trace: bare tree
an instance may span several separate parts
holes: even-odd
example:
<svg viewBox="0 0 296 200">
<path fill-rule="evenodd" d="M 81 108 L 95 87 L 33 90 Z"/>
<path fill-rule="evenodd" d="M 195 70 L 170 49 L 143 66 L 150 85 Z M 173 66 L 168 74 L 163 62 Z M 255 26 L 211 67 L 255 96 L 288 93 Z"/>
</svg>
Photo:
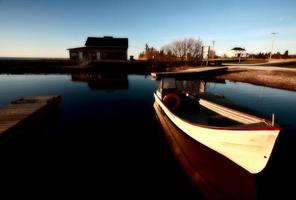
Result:
<svg viewBox="0 0 296 200">
<path fill-rule="evenodd" d="M 186 39 L 178 40 L 177 40 L 169 44 L 164 46 L 162 49 L 165 53 L 167 55 L 171 55 L 178 58 L 182 61 L 198 61 L 201 59 L 202 55 L 202 46 L 203 42 L 199 39 L 189 38 L 184 38 Z"/>
</svg>

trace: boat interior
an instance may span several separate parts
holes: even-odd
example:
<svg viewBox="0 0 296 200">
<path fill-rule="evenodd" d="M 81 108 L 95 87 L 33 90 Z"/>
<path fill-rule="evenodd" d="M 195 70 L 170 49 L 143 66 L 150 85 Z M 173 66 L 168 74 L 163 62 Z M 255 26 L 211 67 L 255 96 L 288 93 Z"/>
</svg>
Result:
<svg viewBox="0 0 296 200">
<path fill-rule="evenodd" d="M 185 102 L 187 103 L 182 103 L 180 107 L 176 110 L 174 114 L 175 114 L 181 118 L 192 123 L 196 123 L 208 126 L 226 127 L 231 126 L 235 126 L 240 125 L 242 124 L 238 122 L 218 114 L 202 106 L 198 103 L 198 101 L 194 102 L 192 101 L 191 103 Z"/>
<path fill-rule="evenodd" d="M 271 126 L 265 123 L 264 119 L 258 118 L 254 119 L 250 119 L 250 115 L 244 113 L 240 113 L 232 117 L 231 114 L 227 113 L 227 108 L 225 109 L 226 113 L 221 113 L 221 109 L 224 112 L 223 107 L 218 107 L 218 109 L 212 108 L 206 104 L 200 101 L 204 99 L 194 98 L 187 98 L 186 100 L 182 100 L 180 107 L 174 111 L 174 114 L 183 119 L 189 122 L 206 126 L 219 127 L 243 128 L 265 128 Z"/>
<path fill-rule="evenodd" d="M 174 78 L 163 78 L 161 81 L 156 93 L 162 101 L 165 96 L 171 93 L 177 94 L 180 99 L 180 106 L 176 109 L 173 110 L 174 114 L 185 120 L 189 122 L 198 124 L 206 126 L 219 127 L 223 127 L 242 128 L 246 129 L 247 128 L 253 129 L 254 128 L 270 128 L 272 124 L 267 120 L 259 113 L 257 113 L 247 108 L 240 106 L 233 102 L 227 99 L 220 95 L 206 92 L 206 82 L 202 81 L 182 80 L 177 80 Z"/>
</svg>

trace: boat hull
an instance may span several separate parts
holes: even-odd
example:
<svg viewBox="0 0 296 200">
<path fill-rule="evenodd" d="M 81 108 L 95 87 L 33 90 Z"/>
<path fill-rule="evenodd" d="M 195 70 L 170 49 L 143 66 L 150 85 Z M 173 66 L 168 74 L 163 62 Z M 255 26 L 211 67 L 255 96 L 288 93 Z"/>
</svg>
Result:
<svg viewBox="0 0 296 200">
<path fill-rule="evenodd" d="M 273 147 L 275 143 L 280 130 L 279 128 L 269 127 L 271 128 L 253 129 L 228 129 L 225 127 L 222 128 L 218 127 L 213 127 L 195 124 L 186 121 L 182 119 L 177 116 L 166 107 L 156 94 L 154 94 L 155 100 L 170 120 L 180 129 L 185 133 L 195 140 L 208 147 L 223 155 L 251 173 L 255 174 L 263 170 L 265 167 L 270 157 Z"/>
</svg>

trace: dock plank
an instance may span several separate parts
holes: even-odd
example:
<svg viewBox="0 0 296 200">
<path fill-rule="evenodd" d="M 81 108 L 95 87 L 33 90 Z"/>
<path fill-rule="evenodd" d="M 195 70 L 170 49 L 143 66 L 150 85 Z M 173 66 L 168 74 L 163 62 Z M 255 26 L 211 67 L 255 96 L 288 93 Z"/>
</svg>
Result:
<svg viewBox="0 0 296 200">
<path fill-rule="evenodd" d="M 227 67 L 200 67 L 198 68 L 190 69 L 174 71 L 164 72 L 157 72 L 151 73 L 151 76 L 154 78 L 158 78 L 166 76 L 186 75 L 198 74 L 218 72 L 223 72 L 227 70 L 229 68 Z"/>
<path fill-rule="evenodd" d="M 38 96 L 28 97 L 22 98 L 12 102 L 6 106 L 1 108 L 0 109 L 0 136 L 6 132 L 13 128 L 19 124 L 42 109 L 54 103 L 58 103 L 60 98 L 60 96 L 56 95 L 54 96 Z"/>
</svg>

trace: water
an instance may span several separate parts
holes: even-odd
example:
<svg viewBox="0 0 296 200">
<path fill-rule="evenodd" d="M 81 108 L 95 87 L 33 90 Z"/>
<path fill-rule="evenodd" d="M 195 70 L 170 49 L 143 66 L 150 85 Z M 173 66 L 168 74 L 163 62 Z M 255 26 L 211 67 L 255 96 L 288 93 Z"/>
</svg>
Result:
<svg viewBox="0 0 296 200">
<path fill-rule="evenodd" d="M 185 199 L 201 199 L 201 195 L 192 187 L 173 155 L 161 128 L 156 119 L 153 107 L 153 92 L 159 83 L 151 80 L 149 76 L 138 75 L 82 74 L 75 75 L 0 75 L 0 107 L 23 96 L 44 95 L 61 95 L 59 112 L 37 128 L 32 128 L 32 133 L 10 141 L 2 147 L 1 155 L 2 161 L 2 171 L 6 171 L 10 181 L 17 182 L 19 187 L 27 186 L 53 193 L 61 192 L 72 195 L 81 194 L 99 197 L 106 193 L 109 197 L 120 194 L 124 197 L 131 197 L 138 198 L 150 196 L 154 198 L 160 195 L 167 197 L 181 197 Z M 286 180 L 296 175 L 295 169 L 295 136 L 296 93 L 294 92 L 226 81 L 226 84 L 216 83 L 207 83 L 205 91 L 217 93 L 267 116 L 275 112 L 277 121 L 283 128 L 271 158 L 265 170 L 255 177 L 257 195 L 259 199 L 284 195 L 294 194 Z M 51 188 L 41 186 L 51 181 Z M 29 178 L 32 182 L 28 183 Z"/>
<path fill-rule="evenodd" d="M 226 84 L 216 83 L 211 83 L 207 84 L 207 91 L 210 92 L 221 94 L 225 97 L 239 103 L 241 105 L 262 113 L 267 117 L 271 119 L 272 113 L 275 113 L 278 123 L 285 126 L 294 126 L 296 123 L 296 117 L 294 117 L 296 110 L 296 106 L 294 105 L 296 101 L 296 93 L 292 91 L 283 90 L 266 87 L 260 86 L 255 86 L 251 84 L 237 82 L 237 83 L 226 81 Z"/>
</svg>

